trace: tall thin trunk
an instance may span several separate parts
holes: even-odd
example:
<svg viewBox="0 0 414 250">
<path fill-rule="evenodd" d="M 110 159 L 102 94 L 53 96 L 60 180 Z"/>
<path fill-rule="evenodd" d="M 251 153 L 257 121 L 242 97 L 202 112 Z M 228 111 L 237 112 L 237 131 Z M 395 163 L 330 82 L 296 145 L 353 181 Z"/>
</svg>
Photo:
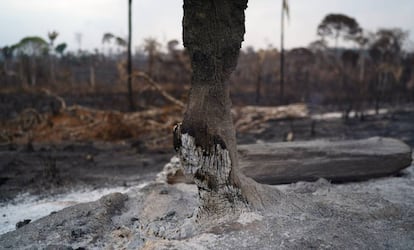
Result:
<svg viewBox="0 0 414 250">
<path fill-rule="evenodd" d="M 129 107 L 130 111 L 134 111 L 136 109 L 133 97 L 132 80 L 132 56 L 131 52 L 132 32 L 132 0 L 128 0 L 128 46 L 127 57 L 128 55 L 127 64 L 127 70 L 128 78 L 127 76 L 128 93 Z"/>
<path fill-rule="evenodd" d="M 310 79 L 309 81 L 310 75 L 309 70 L 307 67 L 304 73 L 304 89 L 303 102 L 308 102 L 309 98 L 309 91 Z"/>
<path fill-rule="evenodd" d="M 154 64 L 154 60 L 155 56 L 153 51 L 151 50 L 150 49 L 148 56 L 148 75 L 152 78 L 154 78 L 153 72 Z"/>
<path fill-rule="evenodd" d="M 263 56 L 259 54 L 259 60 L 257 64 L 257 71 L 256 88 L 256 95 L 255 102 L 257 106 L 260 103 L 261 99 L 261 95 L 262 75 L 262 71 L 264 62 L 264 58 L 261 57 Z"/>
<path fill-rule="evenodd" d="M 362 85 L 364 83 L 365 75 L 365 59 L 363 57 L 362 49 L 361 47 L 360 55 L 361 61 L 360 70 L 359 79 Z"/>
<path fill-rule="evenodd" d="M 3 64 L 3 70 L 5 73 L 6 75 L 8 72 L 8 58 L 5 58 Z"/>
<path fill-rule="evenodd" d="M 339 49 L 338 45 L 339 35 L 340 35 L 339 30 L 337 30 L 335 36 L 335 55 L 337 60 L 339 60 Z"/>
<path fill-rule="evenodd" d="M 51 80 L 52 84 L 56 84 L 55 66 L 54 61 L 53 55 L 50 55 L 50 70 Z"/>
<path fill-rule="evenodd" d="M 25 84 L 23 64 L 24 62 L 23 63 L 23 58 L 21 57 L 19 58 L 18 69 L 18 75 L 20 82 L 21 85 L 24 85 Z"/>
<path fill-rule="evenodd" d="M 375 111 L 376 115 L 379 115 L 379 110 L 380 96 L 382 91 L 381 90 L 383 79 L 382 74 L 383 73 L 379 72 L 375 96 Z"/>
<path fill-rule="evenodd" d="M 335 47 L 337 54 L 338 52 L 338 45 L 339 33 L 339 31 L 335 37 Z"/>
<path fill-rule="evenodd" d="M 282 0 L 281 24 L 281 49 L 280 54 L 281 52 L 280 59 L 280 85 L 279 96 L 279 100 L 281 104 L 284 104 L 284 24 L 285 14 L 284 3 Z"/>
<path fill-rule="evenodd" d="M 365 89 L 365 59 L 363 53 L 363 46 L 360 46 L 359 56 L 360 62 L 359 82 L 360 87 L 358 88 L 358 92 L 357 103 L 360 114 L 360 119 L 361 121 L 364 120 L 364 99 L 366 90 Z"/>
<path fill-rule="evenodd" d="M 37 81 L 36 82 L 37 78 L 36 80 L 37 71 L 36 73 L 37 70 L 35 58 L 32 55 L 30 58 L 30 82 L 32 86 L 35 86 Z"/>
<path fill-rule="evenodd" d="M 93 64 L 91 64 L 89 68 L 89 71 L 90 75 L 89 80 L 90 86 L 94 89 L 96 84 L 95 83 L 95 68 Z"/>
<path fill-rule="evenodd" d="M 56 78 L 55 71 L 54 58 L 53 54 L 54 42 L 55 41 L 51 40 L 50 45 L 50 47 L 52 51 L 49 55 L 50 71 L 50 76 L 52 84 L 56 84 Z"/>
<path fill-rule="evenodd" d="M 257 106 L 260 102 L 261 100 L 261 86 L 262 80 L 261 73 L 260 71 L 257 79 L 256 88 L 256 95 L 255 102 Z"/>
<path fill-rule="evenodd" d="M 245 30 L 244 25 L 244 11 L 247 6 L 247 0 L 220 0 L 200 1 L 184 0 L 183 37 L 184 45 L 187 49 L 191 59 L 192 69 L 192 86 L 190 91 L 189 100 L 182 125 L 177 126 L 174 133 L 175 139 L 175 147 L 179 154 L 184 173 L 194 180 L 198 187 L 200 204 L 197 214 L 197 220 L 206 221 L 221 219 L 223 215 L 238 216 L 239 212 L 246 210 L 250 206 L 256 204 L 260 205 L 262 201 L 256 193 L 257 189 L 251 181 L 238 172 L 238 160 L 236 146 L 235 130 L 232 119 L 228 80 L 236 65 Z"/>
</svg>

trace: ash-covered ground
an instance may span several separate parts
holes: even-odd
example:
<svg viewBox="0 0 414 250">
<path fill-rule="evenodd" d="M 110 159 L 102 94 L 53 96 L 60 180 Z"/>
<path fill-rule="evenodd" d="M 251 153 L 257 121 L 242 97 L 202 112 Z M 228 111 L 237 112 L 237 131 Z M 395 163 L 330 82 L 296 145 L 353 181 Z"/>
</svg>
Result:
<svg viewBox="0 0 414 250">
<path fill-rule="evenodd" d="M 335 184 L 322 180 L 310 183 L 302 182 L 288 185 L 276 186 L 276 188 L 300 201 L 295 207 L 299 207 L 309 203 L 309 210 L 288 211 L 281 207 L 278 215 L 262 214 L 250 214 L 240 219 L 240 223 L 221 230 L 202 234 L 185 241 L 153 241 L 160 249 L 164 244 L 189 249 L 198 244 L 206 248 L 239 249 L 248 249 L 255 246 L 264 249 L 284 248 L 295 249 L 304 247 L 358 249 L 367 247 L 373 249 L 409 249 L 414 246 L 414 218 L 414 171 L 412 166 L 398 175 L 364 182 Z M 74 143 L 34 144 L 34 148 L 27 148 L 27 145 L 14 145 L 0 148 L 0 211 L 2 232 L 13 230 L 15 221 L 32 220 L 31 224 L 36 225 L 36 219 L 77 203 L 97 200 L 100 196 L 114 191 L 127 193 L 131 201 L 136 195 L 138 185 L 152 181 L 174 153 L 170 149 L 154 151 L 143 150 L 129 141 L 113 143 L 95 142 L 91 143 L 79 142 Z M 247 132 L 238 133 L 239 144 L 267 141 L 272 142 L 283 141 L 288 133 L 292 132 L 295 140 L 328 139 L 357 139 L 375 136 L 384 136 L 400 139 L 414 147 L 414 112 L 407 108 L 366 117 L 365 121 L 354 119 L 345 121 L 332 115 L 292 120 L 277 120 L 271 121 Z M 28 240 L 18 244 L 12 240 L 25 232 L 20 229 L 12 233 L 3 235 L 0 241 L 14 247 L 30 245 Z M 189 206 L 180 213 L 175 209 L 177 218 L 191 214 L 194 207 Z M 132 235 L 122 246 L 145 246 L 135 242 Z M 126 225 L 131 234 L 147 239 L 141 232 Z M 104 245 L 116 244 L 110 241 L 104 242 L 97 240 Z M 126 209 L 138 209 L 127 203 Z M 80 247 L 87 241 L 81 241 L 75 244 Z M 247 225 L 247 229 L 237 229 L 241 225 Z M 29 213 L 17 213 L 26 209 Z M 184 190 L 190 190 L 194 187 L 188 186 Z M 187 191 L 181 191 L 193 198 Z M 167 185 L 167 189 L 177 189 Z M 44 241 L 52 245 L 52 241 Z M 144 193 L 149 191 L 145 188 Z"/>
</svg>

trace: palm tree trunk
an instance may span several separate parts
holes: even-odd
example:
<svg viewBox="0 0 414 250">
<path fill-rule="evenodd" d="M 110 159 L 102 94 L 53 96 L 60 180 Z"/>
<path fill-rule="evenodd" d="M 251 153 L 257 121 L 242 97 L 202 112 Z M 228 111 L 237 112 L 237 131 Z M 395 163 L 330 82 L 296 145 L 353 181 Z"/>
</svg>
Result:
<svg viewBox="0 0 414 250">
<path fill-rule="evenodd" d="M 255 101 L 256 105 L 260 105 L 259 104 L 261 100 L 261 81 L 262 83 L 261 77 L 262 79 L 261 75 L 261 71 L 259 71 L 259 74 L 257 78 L 256 87 L 256 96 Z"/>
<path fill-rule="evenodd" d="M 339 40 L 339 34 L 340 36 L 339 30 L 337 30 L 335 36 L 335 55 L 337 60 L 339 60 L 339 55 L 340 57 L 339 52 L 338 42 Z"/>
<path fill-rule="evenodd" d="M 128 0 L 128 48 L 127 52 L 128 56 L 127 61 L 127 70 L 128 78 L 127 76 L 128 93 L 129 107 L 130 111 L 134 111 L 136 109 L 133 97 L 132 80 L 132 56 L 131 52 L 132 32 L 132 0 Z"/>
<path fill-rule="evenodd" d="M 257 70 L 256 87 L 256 95 L 255 102 L 257 106 L 259 104 L 261 100 L 262 76 L 262 70 L 264 62 L 264 58 L 261 57 L 261 55 L 259 55 L 259 59 L 257 65 Z"/>
<path fill-rule="evenodd" d="M 95 75 L 95 68 L 93 64 L 92 63 L 89 67 L 89 81 L 90 85 L 94 90 L 96 85 L 95 78 L 96 78 Z"/>
<path fill-rule="evenodd" d="M 151 51 L 153 50 L 149 51 L 148 58 L 148 76 L 149 74 L 150 78 L 154 78 L 153 79 L 155 78 L 153 73 L 154 63 L 155 59 L 154 61 L 155 56 L 153 51 Z"/>
<path fill-rule="evenodd" d="M 284 1 L 282 1 L 281 23 L 281 38 L 280 65 L 280 83 L 279 98 L 280 104 L 284 104 L 284 22 L 285 16 Z"/>
<path fill-rule="evenodd" d="M 7 75 L 8 71 L 8 58 L 5 58 L 3 64 L 3 70 Z"/>
<path fill-rule="evenodd" d="M 51 82 L 52 84 L 56 84 L 56 79 L 55 70 L 54 59 L 52 55 L 50 55 L 50 70 Z"/>
<path fill-rule="evenodd" d="M 52 84 L 56 84 L 56 77 L 55 70 L 54 57 L 53 53 L 54 45 L 53 39 L 50 43 L 50 48 L 52 51 L 49 55 L 50 71 L 50 79 Z"/>
<path fill-rule="evenodd" d="M 24 71 L 23 67 L 24 67 L 23 65 L 24 61 L 23 63 L 23 59 L 20 55 L 19 59 L 18 68 L 18 74 L 19 80 L 21 85 L 24 85 L 25 83 Z"/>
<path fill-rule="evenodd" d="M 31 65 L 30 63 L 30 82 L 32 86 L 35 86 L 37 81 L 36 82 L 37 78 L 36 80 L 37 71 L 36 73 L 37 70 L 35 58 L 32 55 L 30 58 Z"/>
<path fill-rule="evenodd" d="M 378 78 L 377 83 L 375 97 L 375 111 L 376 115 L 379 115 L 380 101 L 380 96 L 382 91 L 381 91 L 383 79 L 382 74 L 380 71 L 378 74 Z"/>
</svg>

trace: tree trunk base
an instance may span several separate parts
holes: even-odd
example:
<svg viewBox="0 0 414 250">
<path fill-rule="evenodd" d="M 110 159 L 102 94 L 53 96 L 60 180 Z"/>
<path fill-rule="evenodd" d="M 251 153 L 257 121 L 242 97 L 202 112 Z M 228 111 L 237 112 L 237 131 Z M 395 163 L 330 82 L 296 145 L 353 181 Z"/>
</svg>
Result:
<svg viewBox="0 0 414 250">
<path fill-rule="evenodd" d="M 243 196 L 242 189 L 233 183 L 231 179 L 231 167 L 232 163 L 228 149 L 223 149 L 220 144 L 216 144 L 207 152 L 200 147 L 196 146 L 194 137 L 188 134 L 179 134 L 181 143 L 178 151 L 184 175 L 188 178 L 194 181 L 198 188 L 198 191 L 200 204 L 196 213 L 196 222 L 203 223 L 207 221 L 227 220 L 231 217 L 236 217 L 242 212 L 250 209 L 247 199 Z"/>
<path fill-rule="evenodd" d="M 276 188 L 260 184 L 238 172 L 231 173 L 238 170 L 232 167 L 232 161 L 229 151 L 219 144 L 215 144 L 208 152 L 200 147 L 196 145 L 194 137 L 186 133 L 182 135 L 178 124 L 174 132 L 175 149 L 177 150 L 180 160 L 182 170 L 186 178 L 194 181 L 198 188 L 199 202 L 198 208 L 194 215 L 195 223 L 207 225 L 212 223 L 216 225 L 225 222 L 237 219 L 241 213 L 253 211 L 260 211 L 279 203 L 281 198 L 281 194 Z"/>
</svg>

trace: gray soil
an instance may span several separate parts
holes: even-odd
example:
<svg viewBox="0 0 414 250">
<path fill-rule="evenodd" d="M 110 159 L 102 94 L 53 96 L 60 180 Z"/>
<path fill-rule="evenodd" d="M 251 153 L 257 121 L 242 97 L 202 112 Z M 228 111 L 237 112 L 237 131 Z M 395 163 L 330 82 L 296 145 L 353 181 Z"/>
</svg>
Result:
<svg viewBox="0 0 414 250">
<path fill-rule="evenodd" d="M 275 205 L 263 211 L 245 211 L 237 220 L 216 224 L 212 223 L 207 226 L 195 224 L 191 217 L 197 206 L 197 191 L 195 186 L 186 184 L 170 185 L 163 183 L 153 183 L 140 190 L 133 190 L 125 194 L 116 193 L 103 197 L 99 201 L 77 205 L 33 222 L 17 230 L 0 236 L 0 246 L 4 249 L 180 249 L 413 249 L 414 242 L 414 166 L 410 166 L 401 177 L 391 177 L 356 183 L 334 185 L 322 179 L 316 182 L 301 182 L 289 185 L 273 186 L 269 192 L 282 192 Z"/>
</svg>

